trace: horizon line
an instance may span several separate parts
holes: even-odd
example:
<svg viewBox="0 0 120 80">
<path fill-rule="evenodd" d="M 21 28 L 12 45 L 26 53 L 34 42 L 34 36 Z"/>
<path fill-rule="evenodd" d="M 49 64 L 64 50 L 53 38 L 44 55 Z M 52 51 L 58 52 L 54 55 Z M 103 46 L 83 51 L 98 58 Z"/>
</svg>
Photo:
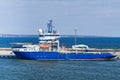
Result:
<svg viewBox="0 0 120 80">
<path fill-rule="evenodd" d="M 0 37 L 12 37 L 16 36 L 20 37 L 25 36 L 39 36 L 36 34 L 0 34 Z M 118 36 L 104 36 L 92 35 L 76 35 L 78 37 L 120 37 Z M 72 36 L 70 37 L 75 36 L 73 33 L 73 35 L 71 34 L 69 35 L 65 34 L 61 34 L 63 35 L 59 35 L 65 37 L 69 37 Z"/>
</svg>

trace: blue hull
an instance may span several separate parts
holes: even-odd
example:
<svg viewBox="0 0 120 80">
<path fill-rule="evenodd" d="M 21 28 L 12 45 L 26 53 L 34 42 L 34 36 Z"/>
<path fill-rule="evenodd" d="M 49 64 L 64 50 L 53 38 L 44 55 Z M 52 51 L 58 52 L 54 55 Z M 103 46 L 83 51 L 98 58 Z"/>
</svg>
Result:
<svg viewBox="0 0 120 80">
<path fill-rule="evenodd" d="M 103 52 L 99 53 L 70 53 L 64 54 L 66 53 L 52 52 L 20 52 L 14 51 L 15 54 L 18 58 L 25 59 L 40 60 L 109 60 L 115 57 L 116 56 L 108 52 L 105 52 L 101 53 Z"/>
</svg>

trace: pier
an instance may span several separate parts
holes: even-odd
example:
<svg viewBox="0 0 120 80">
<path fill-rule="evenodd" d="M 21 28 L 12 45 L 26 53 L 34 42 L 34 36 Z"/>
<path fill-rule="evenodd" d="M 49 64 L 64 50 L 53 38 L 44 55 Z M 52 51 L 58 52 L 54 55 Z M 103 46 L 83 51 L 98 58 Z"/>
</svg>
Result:
<svg viewBox="0 0 120 80">
<path fill-rule="evenodd" d="M 15 54 L 12 52 L 11 48 L 0 48 L 0 58 L 15 58 Z"/>
<path fill-rule="evenodd" d="M 0 48 L 0 58 L 15 58 L 15 54 L 12 52 L 11 48 Z M 112 52 L 116 55 L 117 55 L 118 58 L 120 58 L 120 49 L 102 49 L 90 48 L 89 51 L 92 52 Z M 86 50 L 84 49 L 77 49 L 77 51 L 85 52 L 84 51 Z M 66 50 L 71 51 L 69 50 L 73 50 L 70 48 L 66 48 Z"/>
</svg>

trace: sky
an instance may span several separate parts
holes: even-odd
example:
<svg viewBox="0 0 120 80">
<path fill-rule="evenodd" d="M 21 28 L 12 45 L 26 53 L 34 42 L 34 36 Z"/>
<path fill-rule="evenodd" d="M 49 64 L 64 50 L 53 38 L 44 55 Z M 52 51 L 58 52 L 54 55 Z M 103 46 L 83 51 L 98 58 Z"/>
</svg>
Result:
<svg viewBox="0 0 120 80">
<path fill-rule="evenodd" d="M 88 35 L 103 36 L 120 37 L 120 0 L 0 0 L 0 34 L 18 34 L 33 35 L 37 35 L 38 33 L 38 29 L 40 28 L 45 29 L 47 26 L 48 21 L 52 19 L 53 21 L 53 25 L 60 34 L 65 35 L 72 35 L 76 34 L 74 32 L 75 28 L 77 31 L 77 35 Z"/>
</svg>

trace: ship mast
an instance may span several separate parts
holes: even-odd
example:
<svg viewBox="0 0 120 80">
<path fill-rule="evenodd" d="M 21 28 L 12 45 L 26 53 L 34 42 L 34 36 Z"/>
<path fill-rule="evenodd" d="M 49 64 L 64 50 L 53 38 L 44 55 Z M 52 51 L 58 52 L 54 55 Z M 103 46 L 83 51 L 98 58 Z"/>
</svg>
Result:
<svg viewBox="0 0 120 80">
<path fill-rule="evenodd" d="M 77 31 L 75 28 L 74 32 L 75 30 L 75 46 L 77 43 L 76 35 Z"/>
<path fill-rule="evenodd" d="M 75 30 L 75 46 L 77 43 L 77 38 L 76 40 L 77 36 L 76 37 L 77 30 L 75 28 L 74 32 Z M 75 52 L 77 55 L 77 49 L 75 47 Z"/>
<path fill-rule="evenodd" d="M 52 33 L 53 32 L 52 27 L 53 27 L 52 24 L 52 20 L 49 20 L 49 23 L 47 25 L 48 29 L 48 33 Z"/>
</svg>

